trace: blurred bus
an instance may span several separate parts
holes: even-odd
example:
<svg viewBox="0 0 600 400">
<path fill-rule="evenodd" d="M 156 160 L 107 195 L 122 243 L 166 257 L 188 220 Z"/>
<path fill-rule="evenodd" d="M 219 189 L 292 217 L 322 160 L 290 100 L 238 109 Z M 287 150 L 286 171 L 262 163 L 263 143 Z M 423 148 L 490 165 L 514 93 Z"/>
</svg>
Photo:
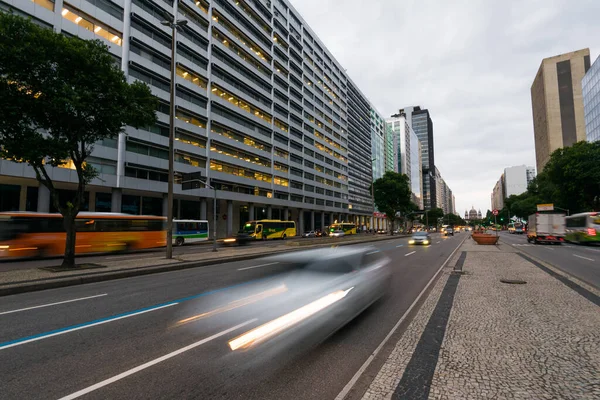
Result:
<svg viewBox="0 0 600 400">
<path fill-rule="evenodd" d="M 81 212 L 77 215 L 75 223 L 77 232 L 75 250 L 77 254 L 146 249 L 161 247 L 166 245 L 166 218 L 155 216 L 143 216 L 114 213 Z M 61 256 L 65 251 L 66 235 L 61 214 L 26 212 L 0 212 L 0 258 L 13 257 L 34 257 Z"/>
<path fill-rule="evenodd" d="M 207 220 L 173 220 L 173 243 L 179 246 L 183 245 L 185 243 L 192 243 L 196 242 L 207 241 L 209 236 L 209 225 Z"/>
<path fill-rule="evenodd" d="M 252 239 L 262 240 L 271 239 L 284 239 L 296 236 L 296 225 L 294 221 L 268 220 L 257 220 L 255 221 L 248 221 L 242 228 L 240 233 L 248 236 Z"/>
<path fill-rule="evenodd" d="M 329 232 L 339 231 L 339 230 L 343 231 L 345 235 L 348 235 L 357 234 L 357 232 L 356 225 L 352 223 L 335 223 L 329 226 Z"/>
<path fill-rule="evenodd" d="M 581 243 L 600 244 L 600 213 L 596 212 L 588 212 L 571 215 L 565 218 L 566 228 L 566 232 L 565 239 L 570 242 Z"/>
</svg>

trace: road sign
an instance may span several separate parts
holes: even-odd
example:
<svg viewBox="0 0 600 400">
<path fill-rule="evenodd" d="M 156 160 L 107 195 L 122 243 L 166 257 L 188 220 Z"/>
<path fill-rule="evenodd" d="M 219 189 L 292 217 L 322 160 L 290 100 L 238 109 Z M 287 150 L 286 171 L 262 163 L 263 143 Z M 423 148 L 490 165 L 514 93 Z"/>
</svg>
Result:
<svg viewBox="0 0 600 400">
<path fill-rule="evenodd" d="M 496 216 L 498 215 L 498 210 L 496 209 L 495 208 L 492 212 L 493 215 Z"/>
<path fill-rule="evenodd" d="M 554 206 L 551 202 L 550 204 L 538 204 L 537 207 L 537 211 L 552 211 L 554 210 Z"/>
</svg>

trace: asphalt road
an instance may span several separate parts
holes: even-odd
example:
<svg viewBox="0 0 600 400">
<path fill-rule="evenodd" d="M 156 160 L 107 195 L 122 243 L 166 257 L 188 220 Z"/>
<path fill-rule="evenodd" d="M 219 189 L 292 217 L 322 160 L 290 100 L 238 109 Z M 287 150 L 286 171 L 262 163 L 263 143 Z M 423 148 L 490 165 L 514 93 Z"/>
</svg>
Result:
<svg viewBox="0 0 600 400">
<path fill-rule="evenodd" d="M 558 268 L 595 287 L 600 289 L 600 247 L 597 247 L 564 243 L 559 245 L 543 244 L 533 244 L 527 243 L 527 235 L 510 234 L 506 232 L 500 232 L 501 240 L 513 246 L 524 253 L 532 255 Z"/>
<path fill-rule="evenodd" d="M 267 263 L 258 259 L 112 281 L 3 297 L 0 307 L 0 397 L 5 400 L 29 398 L 44 399 L 71 398 L 104 399 L 192 398 L 257 399 L 334 399 L 389 333 L 441 266 L 467 235 L 461 232 L 453 237 L 434 235 L 432 246 L 410 246 L 406 237 L 375 243 L 378 250 L 392 259 L 392 275 L 389 289 L 384 297 L 335 334 L 317 346 L 264 359 L 260 354 L 233 355 L 226 342 L 263 323 L 249 312 L 223 312 L 189 323 L 181 323 L 185 319 L 213 309 L 215 304 L 220 304 L 232 293 L 239 292 L 285 270 L 285 266 Z M 369 381 L 369 376 L 363 376 L 357 381 L 359 385 Z"/>
</svg>

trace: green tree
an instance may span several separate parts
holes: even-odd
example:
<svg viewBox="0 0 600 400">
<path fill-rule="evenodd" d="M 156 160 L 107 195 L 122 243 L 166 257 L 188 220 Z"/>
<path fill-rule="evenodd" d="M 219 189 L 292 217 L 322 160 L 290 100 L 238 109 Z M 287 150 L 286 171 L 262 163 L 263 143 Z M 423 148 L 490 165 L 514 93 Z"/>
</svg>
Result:
<svg viewBox="0 0 600 400">
<path fill-rule="evenodd" d="M 85 161 L 93 151 L 95 143 L 105 138 L 115 138 L 127 124 L 137 127 L 150 125 L 155 122 L 157 103 L 148 86 L 139 82 L 129 84 L 105 45 L 100 40 L 88 41 L 66 36 L 41 27 L 28 20 L 12 14 L 0 13 L 0 114 L 0 156 L 18 162 L 27 163 L 32 167 L 39 182 L 49 189 L 53 205 L 61 212 L 66 233 L 66 246 L 62 267 L 74 267 L 76 231 L 75 219 L 84 202 L 83 198 L 86 186 L 99 173 Z M 78 178 L 77 189 L 72 199 L 65 204 L 60 204 L 49 167 L 59 167 L 67 162 L 72 163 Z"/>
<path fill-rule="evenodd" d="M 542 179 L 547 179 L 546 184 L 538 178 L 538 192 L 545 195 L 544 190 L 553 195 L 552 201 L 563 208 L 569 209 L 573 213 L 600 209 L 600 142 L 594 142 L 580 141 L 569 147 L 564 147 L 553 152 L 542 173 Z"/>
<path fill-rule="evenodd" d="M 388 171 L 380 178 L 373 183 L 373 191 L 375 204 L 378 209 L 385 213 L 391 225 L 393 233 L 394 227 L 394 221 L 396 218 L 396 212 L 403 216 L 413 210 L 414 205 L 411 201 L 411 192 L 409 182 L 409 178 L 404 174 L 397 173 L 392 171 Z"/>
<path fill-rule="evenodd" d="M 444 211 L 440 208 L 433 208 L 427 211 L 427 218 L 430 226 L 437 226 L 438 224 L 438 220 L 444 216 Z"/>
</svg>

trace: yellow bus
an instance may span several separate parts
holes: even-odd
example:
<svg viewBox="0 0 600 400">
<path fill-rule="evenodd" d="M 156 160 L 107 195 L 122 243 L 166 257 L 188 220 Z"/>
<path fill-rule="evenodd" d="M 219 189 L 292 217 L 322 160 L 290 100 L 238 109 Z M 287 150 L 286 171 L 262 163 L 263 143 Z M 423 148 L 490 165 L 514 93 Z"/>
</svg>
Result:
<svg viewBox="0 0 600 400">
<path fill-rule="evenodd" d="M 335 231 L 342 230 L 346 236 L 347 235 L 357 234 L 357 232 L 356 225 L 352 223 L 333 223 L 329 228 L 329 232 L 333 232 Z"/>
<path fill-rule="evenodd" d="M 77 216 L 75 222 L 77 231 L 75 248 L 76 254 L 109 252 L 127 250 L 147 249 L 166 246 L 166 218 L 157 216 L 143 216 L 113 213 L 80 212 Z M 0 212 L 0 258 L 15 257 L 35 257 L 58 256 L 63 255 L 65 250 L 66 234 L 63 224 L 63 218 L 61 214 L 26 212 Z"/>
<path fill-rule="evenodd" d="M 268 220 L 256 220 L 254 221 L 248 221 L 242 228 L 241 233 L 248 235 L 252 238 L 257 240 L 278 239 L 284 239 L 296 236 L 296 225 L 294 221 Z"/>
</svg>

